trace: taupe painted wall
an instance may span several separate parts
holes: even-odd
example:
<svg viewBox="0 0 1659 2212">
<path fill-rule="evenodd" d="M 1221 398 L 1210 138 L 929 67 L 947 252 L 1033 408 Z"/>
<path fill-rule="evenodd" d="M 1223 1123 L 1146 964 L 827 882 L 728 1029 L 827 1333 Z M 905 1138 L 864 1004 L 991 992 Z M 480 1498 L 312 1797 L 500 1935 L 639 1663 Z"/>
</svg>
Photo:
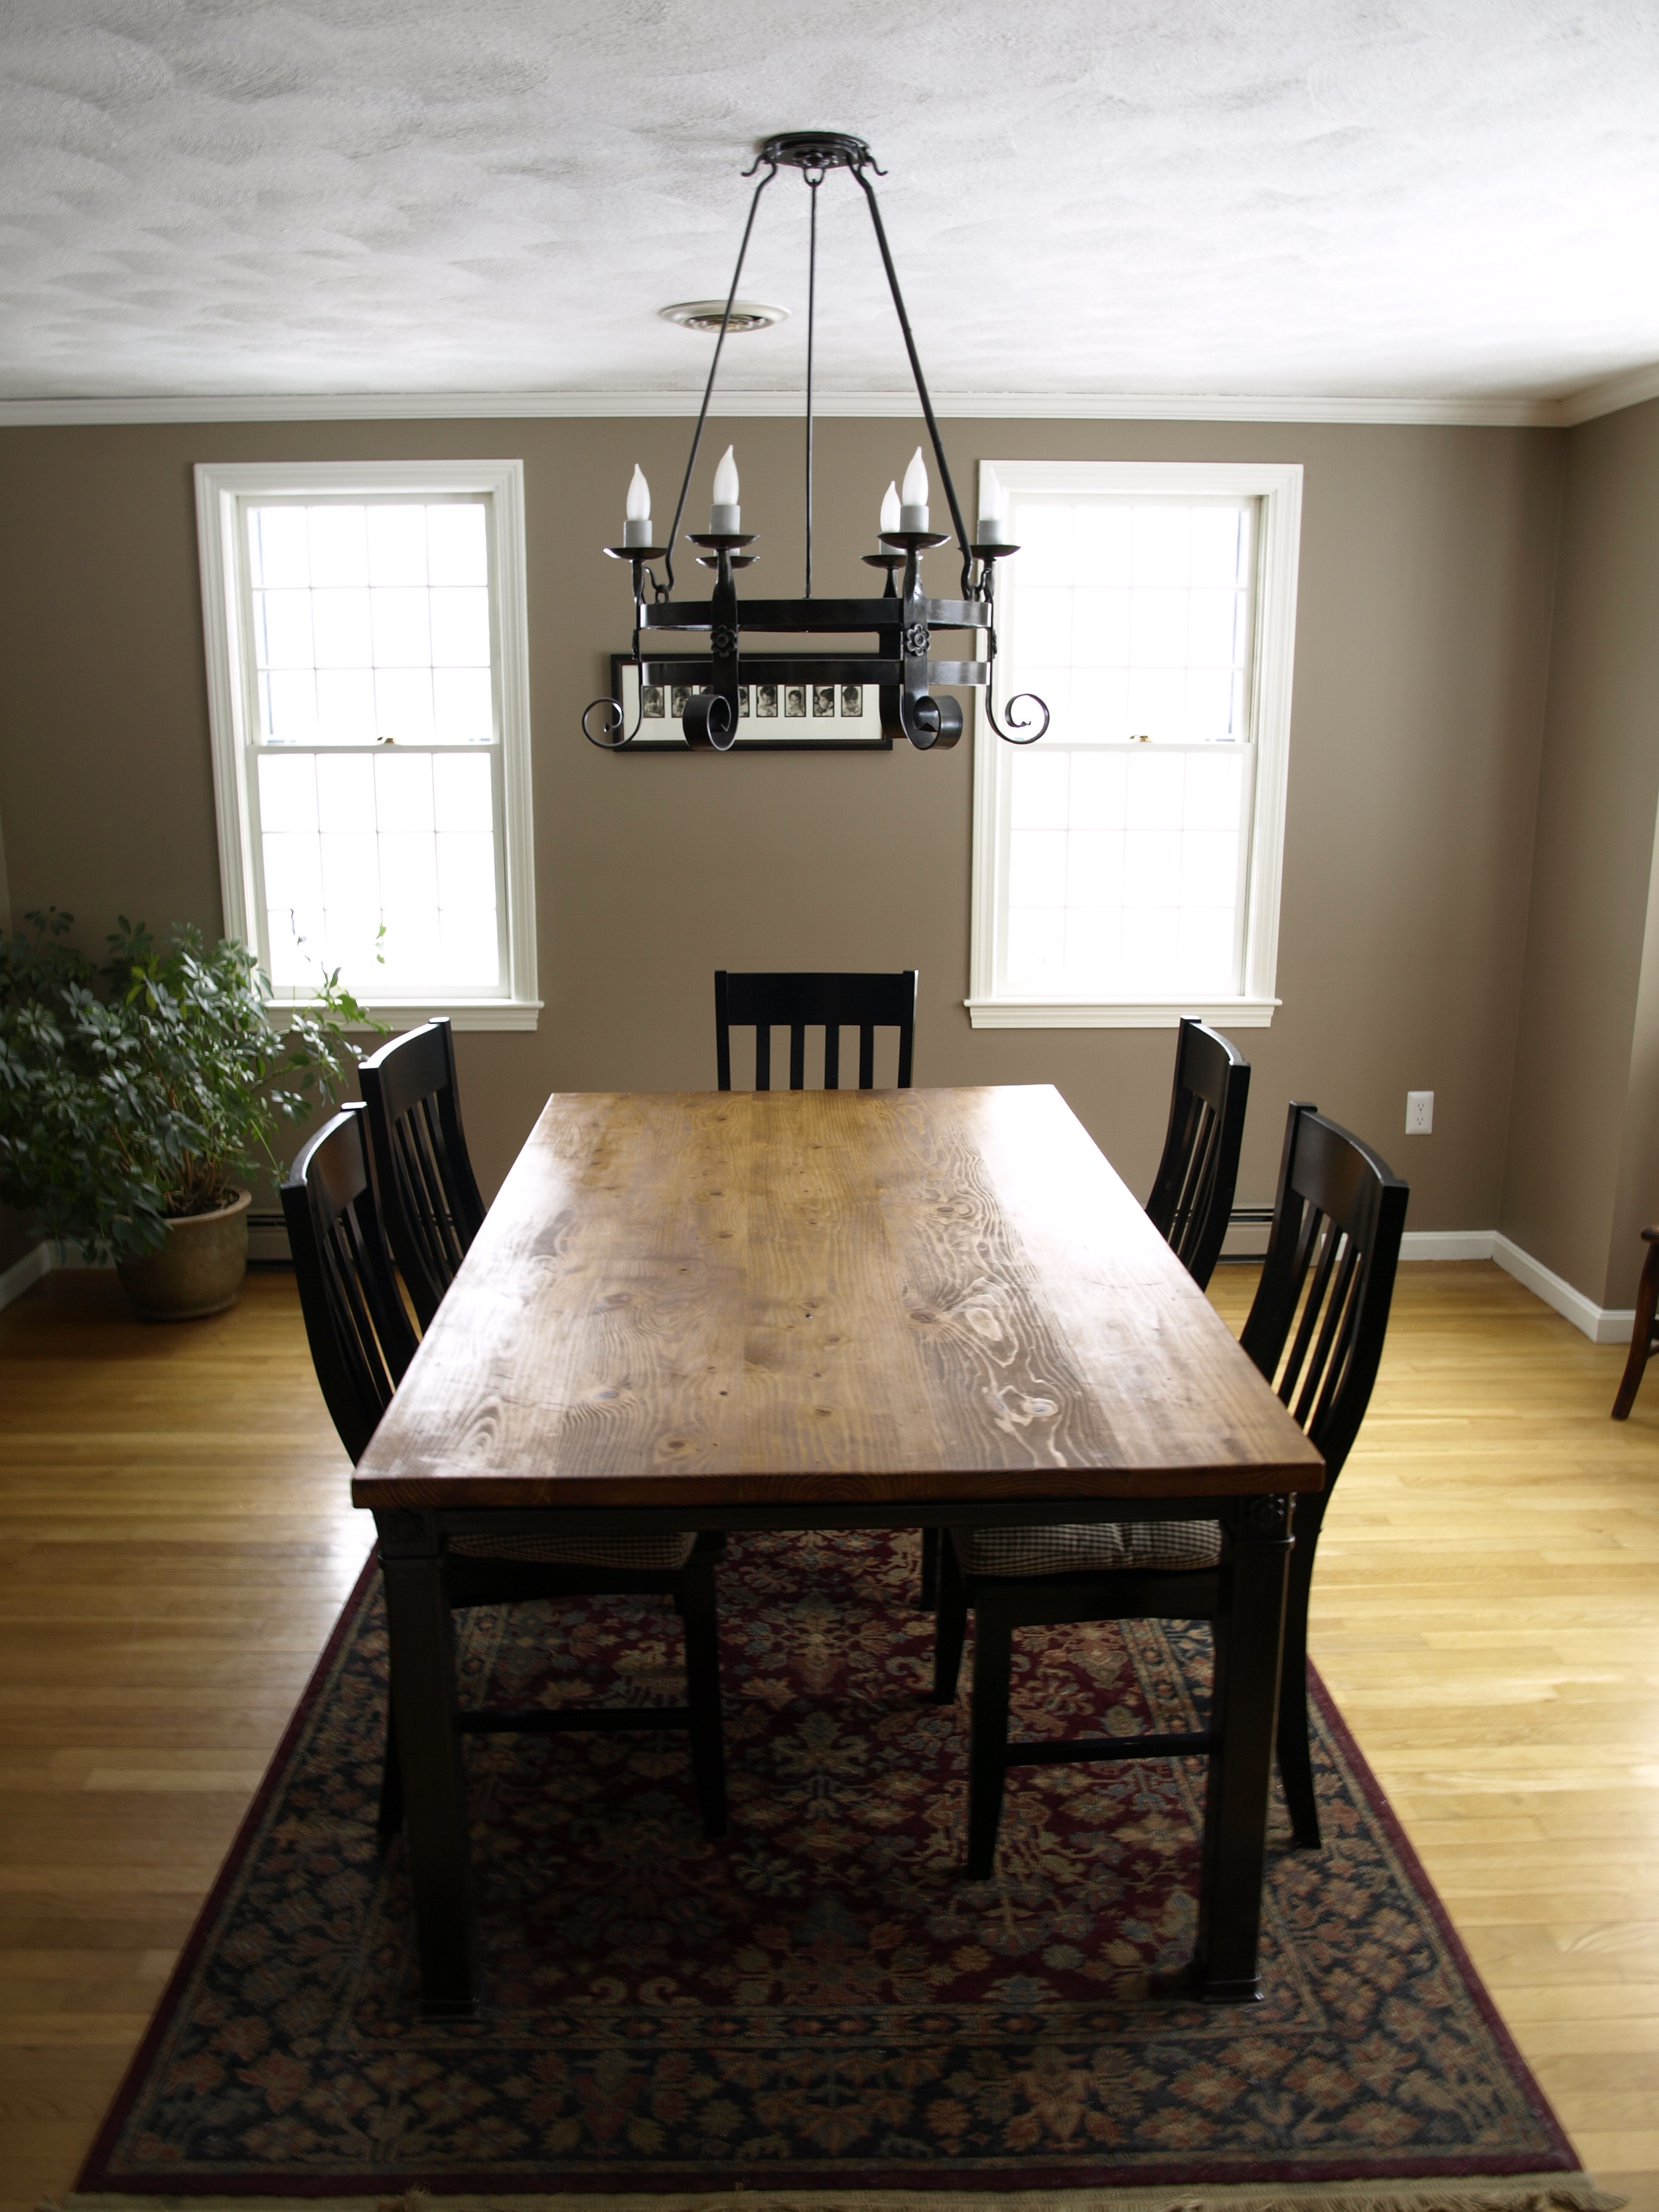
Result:
<svg viewBox="0 0 1659 2212">
<path fill-rule="evenodd" d="M 1639 1228 L 1659 1214 L 1659 907 L 1653 899 L 1659 786 L 1659 403 L 1649 403 L 1576 428 L 1567 437 L 1559 567 L 1509 1158 L 1501 1224 L 1505 1233 L 1599 1305 L 1628 1306 L 1640 1263 Z"/>
<path fill-rule="evenodd" d="M 606 757 L 581 741 L 577 720 L 627 633 L 624 580 L 598 549 L 616 537 L 629 471 L 641 460 L 665 513 L 686 450 L 683 420 L 88 428 L 0 433 L 4 529 L 0 532 L 0 788 L 15 907 L 67 906 L 94 933 L 116 915 L 220 923 L 191 471 L 198 459 L 521 455 L 526 464 L 542 1020 L 538 1033 L 461 1039 L 469 1129 L 483 1179 L 494 1185 L 550 1088 L 709 1086 L 714 1079 L 710 977 L 716 966 L 920 967 L 923 984 L 916 1079 L 925 1084 L 1054 1080 L 1136 1188 L 1150 1183 L 1167 1107 L 1170 1031 L 973 1032 L 968 1022 L 970 746 L 930 755 Z M 1285 1003 L 1271 1030 L 1242 1034 L 1257 1071 L 1239 1201 L 1271 1200 L 1286 1099 L 1307 1096 L 1370 1138 L 1414 1184 L 1411 1226 L 1490 1228 L 1498 1213 L 1518 1000 L 1558 515 L 1560 434 L 1495 428 L 955 422 L 945 431 L 965 498 L 978 457 L 1299 459 L 1307 468 L 1279 988 Z M 835 420 L 819 426 L 818 588 L 860 575 L 882 491 L 916 442 L 908 422 Z M 734 441 L 769 590 L 799 588 L 799 425 L 766 420 L 717 423 L 713 453 Z M 1435 1135 L 1404 1139 L 1407 1087 L 1437 1091 Z"/>
</svg>

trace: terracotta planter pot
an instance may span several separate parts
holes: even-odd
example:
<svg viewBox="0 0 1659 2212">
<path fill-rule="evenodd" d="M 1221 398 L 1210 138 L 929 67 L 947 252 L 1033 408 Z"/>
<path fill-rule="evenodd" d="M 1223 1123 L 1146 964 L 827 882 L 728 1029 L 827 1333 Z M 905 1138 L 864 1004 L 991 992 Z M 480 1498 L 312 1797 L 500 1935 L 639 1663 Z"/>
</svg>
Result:
<svg viewBox="0 0 1659 2212">
<path fill-rule="evenodd" d="M 235 1304 L 246 1268 L 248 1240 L 247 1215 L 252 1193 L 240 1188 L 231 1204 L 215 1212 L 169 1220 L 167 1243 L 158 1251 L 117 1263 L 118 1277 L 141 1317 L 154 1321 L 179 1321 L 220 1313 Z"/>
</svg>

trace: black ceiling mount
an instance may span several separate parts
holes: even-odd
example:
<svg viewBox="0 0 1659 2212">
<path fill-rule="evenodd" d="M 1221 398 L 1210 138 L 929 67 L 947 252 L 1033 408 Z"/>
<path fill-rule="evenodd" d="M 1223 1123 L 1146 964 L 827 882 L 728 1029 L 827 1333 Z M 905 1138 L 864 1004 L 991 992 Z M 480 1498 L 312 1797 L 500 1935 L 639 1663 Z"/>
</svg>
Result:
<svg viewBox="0 0 1659 2212">
<path fill-rule="evenodd" d="M 761 147 L 756 167 L 764 163 L 822 173 L 843 166 L 855 170 L 869 166 L 883 175 L 866 142 L 849 134 L 820 131 L 799 131 L 779 134 L 765 140 Z M 744 175 L 755 173 L 752 167 Z"/>
<path fill-rule="evenodd" d="M 641 715 L 647 687 L 685 687 L 682 728 L 689 745 L 726 751 L 736 742 L 740 712 L 740 633 L 873 632 L 874 648 L 764 655 L 763 675 L 791 684 L 877 685 L 884 730 L 921 750 L 954 744 L 963 727 L 960 703 L 950 696 L 932 696 L 933 684 L 984 690 L 984 714 L 995 733 L 1012 743 L 1034 743 L 1049 726 L 1048 708 L 1031 693 L 1006 702 L 1007 728 L 999 722 L 990 690 L 997 648 L 994 599 L 994 564 L 1018 549 L 986 529 L 969 541 L 868 172 L 884 175 L 865 140 L 834 131 L 794 131 L 768 137 L 746 177 L 763 170 L 752 198 L 672 523 L 660 544 L 608 546 L 606 552 L 631 566 L 635 612 L 633 659 L 639 668 Z M 812 591 L 813 415 L 818 191 L 834 169 L 848 170 L 866 199 L 961 556 L 961 596 L 948 600 L 924 595 L 921 580 L 921 556 L 951 534 L 927 530 L 925 508 L 905 514 L 903 527 L 880 531 L 881 552 L 864 559 L 888 571 L 881 598 L 817 599 Z M 711 531 L 691 537 L 717 571 L 709 601 L 675 599 L 673 553 L 760 199 L 781 168 L 798 170 L 811 191 L 805 398 L 805 568 L 804 597 L 738 603 L 736 571 L 752 563 L 752 535 L 738 532 L 738 507 L 715 509 Z M 583 732 L 601 749 L 621 750 L 640 735 L 640 716 L 630 730 L 620 699 L 594 700 L 582 716 Z M 986 633 L 985 659 L 934 659 L 931 634 L 937 629 Z M 641 652 L 642 633 L 706 632 L 708 653 Z M 628 536 L 652 534 L 648 518 L 629 525 Z"/>
</svg>

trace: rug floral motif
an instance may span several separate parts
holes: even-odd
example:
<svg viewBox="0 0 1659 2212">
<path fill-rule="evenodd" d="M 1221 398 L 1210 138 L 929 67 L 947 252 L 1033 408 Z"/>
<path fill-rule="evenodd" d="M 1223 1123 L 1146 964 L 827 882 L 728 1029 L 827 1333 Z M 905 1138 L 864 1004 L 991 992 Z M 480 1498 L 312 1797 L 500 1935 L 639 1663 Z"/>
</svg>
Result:
<svg viewBox="0 0 1659 2212">
<path fill-rule="evenodd" d="M 995 1878 L 963 1878 L 967 1703 L 931 1705 L 931 1621 L 917 1608 L 918 1548 L 913 1534 L 735 1536 L 720 1577 L 732 1832 L 702 1839 L 678 1733 L 472 1737 L 466 1752 L 488 2002 L 476 2025 L 421 2021 L 402 1845 L 380 1855 L 374 1830 L 385 1706 L 386 1639 L 375 1577 L 356 1595 L 81 2180 L 82 2190 L 323 2193 L 425 2186 L 622 2191 L 793 2186 L 997 2188 L 1567 2172 L 1577 2160 L 1494 2014 L 1345 1730 L 1322 1707 L 1315 1751 L 1326 1849 L 1296 1853 L 1277 1811 L 1266 1904 L 1263 2003 L 1214 2009 L 1181 1994 L 1192 1944 L 1203 1769 L 1197 1760 L 1025 1768 L 1011 1775 Z M 678 1620 L 664 1600 L 607 1599 L 481 1609 L 459 1619 L 463 1692 L 469 1702 L 675 1702 L 682 1695 Z M 1201 1726 L 1210 1667 L 1206 1628 L 1137 1622 L 1023 1631 L 1016 1642 L 1015 1723 L 1024 1735 Z"/>
</svg>

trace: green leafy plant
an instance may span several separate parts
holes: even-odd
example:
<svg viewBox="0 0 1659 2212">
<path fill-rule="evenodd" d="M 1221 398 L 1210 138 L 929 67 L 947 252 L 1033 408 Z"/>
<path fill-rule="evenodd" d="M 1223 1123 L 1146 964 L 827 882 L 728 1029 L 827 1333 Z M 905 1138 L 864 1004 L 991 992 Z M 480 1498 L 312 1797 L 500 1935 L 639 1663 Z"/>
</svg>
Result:
<svg viewBox="0 0 1659 2212">
<path fill-rule="evenodd" d="M 104 963 L 95 963 L 69 940 L 72 916 L 53 910 L 27 915 L 28 928 L 0 944 L 0 1199 L 33 1216 L 49 1237 L 78 1243 L 91 1259 L 133 1257 L 165 1242 L 167 1220 L 210 1211 L 231 1201 L 236 1182 L 282 1170 L 276 1146 L 282 1127 L 303 1123 L 338 1097 L 359 1055 L 343 1024 L 382 1030 L 332 974 L 324 976 L 315 1007 L 295 1011 L 287 1031 L 275 1030 L 264 1010 L 264 980 L 247 948 L 228 939 L 210 948 L 193 926 L 176 927 L 164 945 L 122 916 Z"/>
</svg>

